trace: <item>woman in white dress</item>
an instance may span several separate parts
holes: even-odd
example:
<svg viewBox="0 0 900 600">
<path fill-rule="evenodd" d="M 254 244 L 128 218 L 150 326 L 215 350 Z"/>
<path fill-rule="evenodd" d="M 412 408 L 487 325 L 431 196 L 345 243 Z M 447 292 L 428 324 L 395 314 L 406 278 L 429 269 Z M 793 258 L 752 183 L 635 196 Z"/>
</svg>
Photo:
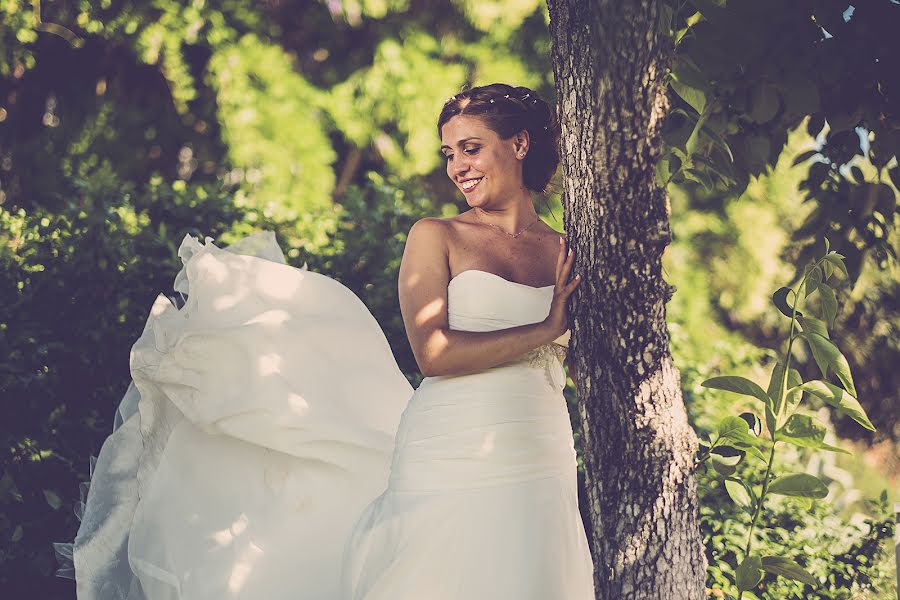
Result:
<svg viewBox="0 0 900 600">
<path fill-rule="evenodd" d="M 465 91 L 447 101 L 437 124 L 449 174 L 473 208 L 450 219 L 422 219 L 411 228 L 400 269 L 400 306 L 413 352 L 425 378 L 414 392 L 400 372 L 379 326 L 357 296 L 331 278 L 287 266 L 270 232 L 253 235 L 226 249 L 186 236 L 179 253 L 185 265 L 174 286 L 189 297 L 180 310 L 161 294 L 131 355 L 132 384 L 120 406 L 116 429 L 104 445 L 93 473 L 84 515 L 72 553 L 79 598 L 101 599 L 484 600 L 593 600 L 592 562 L 578 508 L 574 442 L 563 393 L 568 298 L 579 283 L 561 237 L 537 217 L 529 192 L 542 192 L 558 164 L 556 126 L 551 109 L 530 90 L 495 84 Z"/>
</svg>

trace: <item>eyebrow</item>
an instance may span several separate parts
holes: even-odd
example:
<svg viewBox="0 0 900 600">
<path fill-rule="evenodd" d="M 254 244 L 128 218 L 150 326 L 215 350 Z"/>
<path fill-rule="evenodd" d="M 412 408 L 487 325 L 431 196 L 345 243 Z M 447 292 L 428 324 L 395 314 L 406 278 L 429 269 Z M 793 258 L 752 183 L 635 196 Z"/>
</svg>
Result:
<svg viewBox="0 0 900 600">
<path fill-rule="evenodd" d="M 461 146 L 465 143 L 472 140 L 477 140 L 481 141 L 481 138 L 475 137 L 468 137 L 470 138 L 465 138 L 458 141 L 456 145 Z M 451 149 L 451 147 L 445 144 L 440 147 L 440 148 L 441 153 L 444 149 Z"/>
</svg>

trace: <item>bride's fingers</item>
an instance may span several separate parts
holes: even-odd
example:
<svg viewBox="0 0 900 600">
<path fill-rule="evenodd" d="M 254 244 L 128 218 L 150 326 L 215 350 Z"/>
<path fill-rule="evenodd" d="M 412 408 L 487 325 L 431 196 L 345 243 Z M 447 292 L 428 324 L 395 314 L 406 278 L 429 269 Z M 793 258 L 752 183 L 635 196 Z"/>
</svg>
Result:
<svg viewBox="0 0 900 600">
<path fill-rule="evenodd" d="M 561 272 L 565 259 L 565 251 L 566 245 L 563 237 L 560 237 L 560 246 L 557 258 L 556 267 L 556 285 L 558 286 L 561 282 Z"/>
<path fill-rule="evenodd" d="M 561 278 L 563 285 L 566 285 L 569 281 L 569 276 L 574 265 L 574 255 L 572 250 L 570 246 L 564 263 L 562 267 Z"/>
<path fill-rule="evenodd" d="M 577 287 L 581 280 L 582 279 L 580 274 L 576 274 L 576 275 L 567 281 L 562 288 L 561 291 L 566 297 L 572 294 Z"/>
<path fill-rule="evenodd" d="M 580 274 L 576 274 L 571 280 L 568 284 L 570 294 L 574 292 L 574 291 L 581 282 L 582 279 Z"/>
</svg>

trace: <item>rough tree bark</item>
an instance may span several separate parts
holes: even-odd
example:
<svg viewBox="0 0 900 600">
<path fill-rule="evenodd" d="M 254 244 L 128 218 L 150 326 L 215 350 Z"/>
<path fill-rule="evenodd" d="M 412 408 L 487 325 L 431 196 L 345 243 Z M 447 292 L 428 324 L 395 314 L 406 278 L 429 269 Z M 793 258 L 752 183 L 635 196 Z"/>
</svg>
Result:
<svg viewBox="0 0 900 600">
<path fill-rule="evenodd" d="M 660 0 L 548 0 L 557 96 L 561 123 L 564 179 L 564 220 L 576 257 L 576 270 L 584 280 L 574 296 L 572 354 L 577 369 L 589 509 L 593 527 L 592 549 L 598 598 L 609 600 L 671 600 L 704 598 L 706 562 L 699 530 L 696 486 L 691 470 L 697 439 L 688 423 L 677 370 L 671 356 L 666 321 L 666 305 L 674 290 L 661 276 L 661 255 L 671 239 L 665 191 L 655 182 L 654 165 L 660 153 L 662 125 L 668 110 L 665 75 L 672 56 L 671 41 L 659 31 Z"/>
</svg>

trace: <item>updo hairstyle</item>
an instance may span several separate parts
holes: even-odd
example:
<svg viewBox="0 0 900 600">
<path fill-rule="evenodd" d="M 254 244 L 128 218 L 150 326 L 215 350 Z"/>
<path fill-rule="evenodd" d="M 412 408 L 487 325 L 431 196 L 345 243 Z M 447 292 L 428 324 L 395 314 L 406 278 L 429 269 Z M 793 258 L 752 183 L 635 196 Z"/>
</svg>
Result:
<svg viewBox="0 0 900 600">
<path fill-rule="evenodd" d="M 529 132 L 529 145 L 523 166 L 523 181 L 528 189 L 542 194 L 546 192 L 548 184 L 556 171 L 560 160 L 558 147 L 559 133 L 554 110 L 532 90 L 526 87 L 515 87 L 500 83 L 466 89 L 447 100 L 438 118 L 437 131 L 440 138 L 442 126 L 455 116 L 465 115 L 479 118 L 502 139 L 509 139 L 523 129 Z"/>
</svg>

